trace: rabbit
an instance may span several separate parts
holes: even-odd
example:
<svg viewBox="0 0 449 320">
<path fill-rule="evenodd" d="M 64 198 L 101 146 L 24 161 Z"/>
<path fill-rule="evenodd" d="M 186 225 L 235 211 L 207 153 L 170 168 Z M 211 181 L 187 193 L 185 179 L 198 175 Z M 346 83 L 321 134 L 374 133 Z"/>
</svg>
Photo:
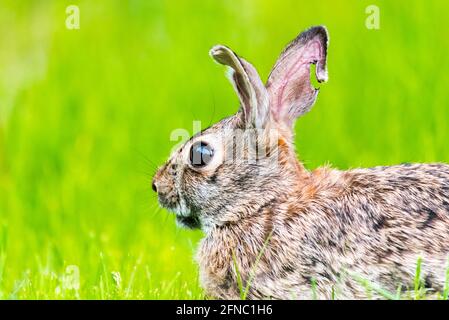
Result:
<svg viewBox="0 0 449 320">
<path fill-rule="evenodd" d="M 381 299 L 386 297 L 376 287 L 388 292 L 413 290 L 417 260 L 421 259 L 421 280 L 429 292 L 439 292 L 443 289 L 449 250 L 449 164 L 408 164 L 343 171 L 324 166 L 309 172 L 298 159 L 294 147 L 294 122 L 313 107 L 319 91 L 310 82 L 311 64 L 315 65 L 315 76 L 318 82 L 325 82 L 328 78 L 326 63 L 329 37 L 325 26 L 314 26 L 299 34 L 281 53 L 264 86 L 254 66 L 225 46 L 218 45 L 211 48 L 210 55 L 217 62 L 228 67 L 230 80 L 239 98 L 240 106 L 237 113 L 199 132 L 174 151 L 168 161 L 153 175 L 152 186 L 162 206 L 175 213 L 177 223 L 183 227 L 203 230 L 204 238 L 200 241 L 195 257 L 199 267 L 200 282 L 207 296 L 218 299 L 333 299 Z"/>
</svg>

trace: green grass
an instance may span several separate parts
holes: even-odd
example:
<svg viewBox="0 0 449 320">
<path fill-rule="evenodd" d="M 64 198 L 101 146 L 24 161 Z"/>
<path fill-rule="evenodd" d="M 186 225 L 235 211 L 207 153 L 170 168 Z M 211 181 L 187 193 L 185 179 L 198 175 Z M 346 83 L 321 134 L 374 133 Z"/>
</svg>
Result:
<svg viewBox="0 0 449 320">
<path fill-rule="evenodd" d="M 284 44 L 310 25 L 326 24 L 330 33 L 329 65 L 330 81 L 322 87 L 319 99 L 312 112 L 299 121 L 296 128 L 299 155 L 310 169 L 326 163 L 342 168 L 413 162 L 449 161 L 449 94 L 447 87 L 449 41 L 446 34 L 449 26 L 447 1 L 390 1 L 352 0 L 343 2 L 327 1 L 113 1 L 7 1 L 0 3 L 0 214 L 0 299 L 81 298 L 146 298 L 202 298 L 194 259 L 194 250 L 202 233 L 176 229 L 173 217 L 159 208 L 150 187 L 150 179 L 157 165 L 162 163 L 175 143 L 168 138 L 174 128 L 192 129 L 192 120 L 201 120 L 204 127 L 237 110 L 237 99 L 219 67 L 208 56 L 209 47 L 217 43 L 227 44 L 255 64 L 264 79 Z M 79 4 L 81 15 L 81 30 L 66 30 L 65 9 L 68 4 Z M 374 3 L 380 6 L 380 30 L 365 29 L 365 7 Z"/>
</svg>

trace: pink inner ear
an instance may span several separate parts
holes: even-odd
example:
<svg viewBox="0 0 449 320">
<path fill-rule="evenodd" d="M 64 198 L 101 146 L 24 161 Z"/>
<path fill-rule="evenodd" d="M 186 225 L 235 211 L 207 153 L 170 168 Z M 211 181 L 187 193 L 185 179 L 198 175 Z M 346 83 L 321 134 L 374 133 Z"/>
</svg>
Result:
<svg viewBox="0 0 449 320">
<path fill-rule="evenodd" d="M 298 93 L 309 95 L 313 95 L 315 90 L 311 87 L 310 80 L 310 65 L 322 61 L 323 57 L 323 51 L 319 40 L 313 40 L 307 44 L 307 46 L 298 51 L 293 58 L 293 64 L 290 65 L 284 73 L 285 74 L 277 88 L 274 101 L 273 110 L 275 110 L 275 116 L 278 120 L 286 107 L 285 105 L 288 99 L 291 98 L 288 91 L 293 90 L 298 90 L 298 87 L 303 87 L 298 91 L 304 91 Z M 309 96 L 299 96 L 300 100 L 310 101 L 311 97 Z M 287 97 L 286 94 L 286 89 L 287 91 Z"/>
</svg>

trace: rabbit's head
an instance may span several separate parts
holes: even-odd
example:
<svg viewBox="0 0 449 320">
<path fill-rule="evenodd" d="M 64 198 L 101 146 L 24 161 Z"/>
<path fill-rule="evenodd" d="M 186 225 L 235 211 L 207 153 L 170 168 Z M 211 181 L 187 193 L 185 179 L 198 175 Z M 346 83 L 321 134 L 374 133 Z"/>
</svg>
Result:
<svg viewBox="0 0 449 320">
<path fill-rule="evenodd" d="M 285 48 L 273 68 L 265 86 L 252 65 L 225 46 L 217 45 L 211 49 L 210 54 L 215 61 L 229 67 L 229 77 L 240 100 L 240 108 L 236 114 L 224 119 L 210 127 L 201 131 L 174 152 L 169 159 L 158 171 L 153 179 L 153 188 L 158 194 L 160 204 L 176 213 L 178 223 L 189 228 L 202 228 L 207 230 L 213 226 L 236 222 L 258 212 L 289 192 L 291 188 L 307 179 L 307 173 L 297 160 L 293 147 L 293 127 L 296 119 L 310 110 L 316 99 L 319 90 L 310 85 L 310 65 L 316 65 L 315 75 L 319 83 L 327 80 L 326 60 L 328 40 L 327 31 L 323 26 L 311 28 L 302 33 Z"/>
</svg>

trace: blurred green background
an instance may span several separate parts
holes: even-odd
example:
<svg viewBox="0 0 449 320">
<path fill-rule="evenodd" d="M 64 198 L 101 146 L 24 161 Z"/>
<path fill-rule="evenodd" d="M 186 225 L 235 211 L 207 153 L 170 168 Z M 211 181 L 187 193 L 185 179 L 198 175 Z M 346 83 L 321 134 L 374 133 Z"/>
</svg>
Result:
<svg viewBox="0 0 449 320">
<path fill-rule="evenodd" d="M 175 143 L 168 138 L 174 128 L 185 128 L 192 132 L 192 120 L 201 120 L 204 127 L 236 111 L 238 102 L 220 67 L 208 57 L 208 48 L 217 43 L 226 44 L 255 64 L 264 80 L 283 46 L 302 30 L 312 25 L 325 24 L 330 32 L 329 64 L 330 81 L 323 85 L 317 104 L 296 126 L 298 153 L 309 169 L 329 163 L 338 168 L 395 164 L 403 162 L 449 161 L 449 93 L 447 77 L 449 73 L 449 3 L 445 1 L 380 1 L 376 0 L 328 1 L 174 1 L 2 1 L 0 5 L 0 298 L 36 299 L 45 298 L 202 298 L 193 257 L 201 233 L 177 229 L 172 215 L 160 209 L 150 187 L 151 177 L 157 165 L 163 163 Z M 77 4 L 80 10 L 80 30 L 68 30 L 65 26 L 66 6 Z M 380 30 L 367 30 L 365 7 L 374 3 L 380 7 Z"/>
</svg>

